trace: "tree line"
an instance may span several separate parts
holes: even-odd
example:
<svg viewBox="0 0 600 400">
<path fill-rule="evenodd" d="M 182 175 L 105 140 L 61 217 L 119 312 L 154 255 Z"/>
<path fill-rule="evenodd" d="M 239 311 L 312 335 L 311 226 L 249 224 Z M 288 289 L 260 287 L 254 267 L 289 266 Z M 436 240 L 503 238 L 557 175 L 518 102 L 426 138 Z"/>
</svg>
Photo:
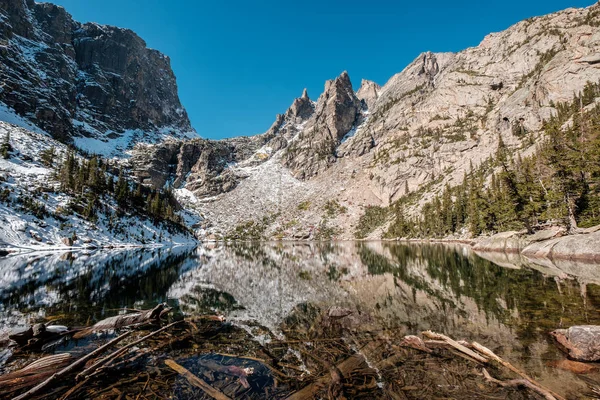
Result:
<svg viewBox="0 0 600 400">
<path fill-rule="evenodd" d="M 497 153 L 476 168 L 472 167 L 466 172 L 462 183 L 453 187 L 447 185 L 441 193 L 425 204 L 418 216 L 408 216 L 406 212 L 408 196 L 391 205 L 393 220 L 386 237 L 441 237 L 469 232 L 473 236 L 510 230 L 526 230 L 531 233 L 542 225 L 560 225 L 575 233 L 579 227 L 588 227 L 600 224 L 600 104 L 596 104 L 596 98 L 600 97 L 600 83 L 588 83 L 581 93 L 574 95 L 572 101 L 560 104 L 551 104 L 557 111 L 554 116 L 543 123 L 544 138 L 532 156 L 522 157 L 519 153 L 515 154 L 506 146 L 500 134 Z"/>
<path fill-rule="evenodd" d="M 153 219 L 155 223 L 167 221 L 182 225 L 181 218 L 176 212 L 180 207 L 171 189 L 160 190 L 148 187 L 127 177 L 125 169 L 119 165 L 94 155 L 88 159 L 77 157 L 74 149 L 69 148 L 61 159 L 56 162 L 57 156 L 55 147 L 50 147 L 40 153 L 42 161 L 47 167 L 52 168 L 54 177 L 60 185 L 61 191 L 72 195 L 74 198 L 69 207 L 90 221 L 96 221 L 98 211 L 107 211 L 105 204 L 102 200 L 108 197 L 114 199 L 117 205 L 116 218 L 121 217 L 125 213 L 136 213 L 148 216 Z"/>
</svg>

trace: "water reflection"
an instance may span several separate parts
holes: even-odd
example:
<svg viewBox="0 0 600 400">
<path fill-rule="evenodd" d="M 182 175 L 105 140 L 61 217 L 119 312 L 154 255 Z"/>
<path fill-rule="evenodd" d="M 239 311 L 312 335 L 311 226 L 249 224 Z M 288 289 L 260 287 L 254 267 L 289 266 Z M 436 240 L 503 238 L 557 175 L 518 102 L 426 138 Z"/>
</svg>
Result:
<svg viewBox="0 0 600 400">
<path fill-rule="evenodd" d="M 546 332 L 562 326 L 599 323 L 600 292 L 594 266 L 574 263 L 544 265 L 514 256 L 483 254 L 483 258 L 460 246 L 420 245 L 374 242 L 345 242 L 341 243 L 267 243 L 215 245 L 211 248 L 98 252 L 94 253 L 30 254 L 0 259 L 0 314 L 5 328 L 23 325 L 40 316 L 61 315 L 62 324 L 86 324 L 118 312 L 119 308 L 146 308 L 166 300 L 184 313 L 195 314 L 218 312 L 253 333 L 257 339 L 265 339 L 265 327 L 275 336 L 283 337 L 290 317 L 299 318 L 313 308 L 324 310 L 338 307 L 354 311 L 351 329 L 370 331 L 392 329 L 400 335 L 430 329 L 460 338 L 477 340 L 551 381 L 546 362 L 559 356 Z"/>
<path fill-rule="evenodd" d="M 143 308 L 166 300 L 167 289 L 186 271 L 197 266 L 197 252 L 192 248 L 176 247 L 168 249 L 142 250 L 115 250 L 111 251 L 59 253 L 55 252 L 39 252 L 22 254 L 0 259 L 0 331 L 28 325 L 38 316 L 61 315 L 65 323 L 76 325 L 103 318 L 114 309 L 123 308 Z"/>
</svg>

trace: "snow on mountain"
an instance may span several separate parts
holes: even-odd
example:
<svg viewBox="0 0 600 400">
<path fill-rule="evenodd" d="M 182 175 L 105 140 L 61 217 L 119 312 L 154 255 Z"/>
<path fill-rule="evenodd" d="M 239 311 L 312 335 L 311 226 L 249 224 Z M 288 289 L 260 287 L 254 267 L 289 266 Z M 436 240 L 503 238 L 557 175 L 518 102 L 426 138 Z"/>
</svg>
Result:
<svg viewBox="0 0 600 400">
<path fill-rule="evenodd" d="M 64 143 L 72 143 L 89 153 L 96 153 L 106 156 L 120 156 L 138 142 L 155 143 L 166 138 L 188 139 L 198 137 L 178 97 L 176 79 L 167 56 L 148 48 L 145 42 L 131 30 L 91 23 L 83 24 L 73 20 L 64 8 L 50 3 L 37 3 L 31 0 L 24 1 L 0 0 L 0 100 L 20 116 Z"/>
<path fill-rule="evenodd" d="M 207 215 L 206 232 L 213 237 L 223 237 L 253 222 L 261 228 L 253 233 L 265 238 L 317 238 L 319 230 L 327 237 L 348 239 L 354 237 L 361 217 L 370 206 L 385 208 L 418 191 L 418 201 L 410 201 L 405 210 L 408 215 L 417 215 L 423 205 L 446 188 L 459 185 L 472 167 L 477 168 L 496 153 L 501 138 L 511 153 L 523 157 L 533 153 L 544 138 L 543 122 L 557 114 L 559 104 L 573 99 L 590 82 L 600 82 L 600 2 L 586 8 L 573 8 L 519 22 L 504 31 L 486 36 L 479 45 L 456 53 L 423 53 L 381 87 L 365 79 L 356 93 L 347 72 L 328 82 L 315 104 L 306 93 L 294 101 L 286 113 L 277 116 L 275 123 L 251 145 L 240 146 L 239 138 L 202 143 L 203 149 L 191 141 L 157 145 L 133 150 L 131 159 L 137 176 L 159 187 L 170 181 L 194 193 L 197 207 Z M 380 238 L 392 219 L 387 217 L 369 237 Z M 209 161 L 202 151 L 219 147 Z M 248 163 L 262 168 L 239 168 Z"/>
<path fill-rule="evenodd" d="M 66 151 L 66 146 L 53 139 L 39 130 L 30 126 L 28 122 L 7 112 L 6 108 L 0 108 L 3 118 L 38 131 L 31 131 L 15 125 L 0 121 L 0 141 L 4 141 L 9 136 L 13 149 L 8 159 L 0 159 L 0 248 L 11 248 L 15 247 L 25 250 L 65 249 L 71 247 L 96 247 L 169 246 L 195 243 L 195 239 L 188 233 L 171 233 L 166 225 L 155 224 L 148 218 L 127 213 L 119 219 L 119 229 L 111 229 L 111 216 L 117 212 L 117 206 L 112 199 L 103 199 L 110 215 L 100 212 L 96 224 L 88 221 L 76 213 L 69 212 L 69 206 L 74 200 L 73 196 L 61 192 L 58 184 L 53 176 L 53 170 L 42 163 L 41 152 L 52 147 L 56 148 L 56 163 Z M 200 220 L 199 215 L 183 211 L 185 221 L 191 224 L 196 223 Z M 76 238 L 75 242 L 70 244 L 70 238 Z"/>
</svg>

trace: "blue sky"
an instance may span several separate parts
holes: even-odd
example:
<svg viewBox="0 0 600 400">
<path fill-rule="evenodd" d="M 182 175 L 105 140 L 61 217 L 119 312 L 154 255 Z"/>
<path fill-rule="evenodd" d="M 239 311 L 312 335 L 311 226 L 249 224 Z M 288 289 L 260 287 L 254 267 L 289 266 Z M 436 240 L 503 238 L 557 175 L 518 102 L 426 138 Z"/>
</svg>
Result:
<svg viewBox="0 0 600 400">
<path fill-rule="evenodd" d="M 478 44 L 486 34 L 502 30 L 523 19 L 571 7 L 582 7 L 592 5 L 595 0 L 512 0 L 496 1 L 466 0 L 445 1 L 437 0 L 407 2 L 388 0 L 308 0 L 293 2 L 282 0 L 143 0 L 49 0 L 65 7 L 78 21 L 89 21 L 129 28 L 137 32 L 148 44 L 170 56 L 178 81 L 180 97 L 190 116 L 193 125 L 202 137 L 221 138 L 265 132 L 274 121 L 276 113 L 283 113 L 305 86 L 311 98 L 316 99 L 323 89 L 325 80 L 334 78 L 347 69 L 356 91 L 362 78 L 371 79 L 382 85 L 394 74 L 400 71 L 423 51 L 458 51 Z"/>
</svg>

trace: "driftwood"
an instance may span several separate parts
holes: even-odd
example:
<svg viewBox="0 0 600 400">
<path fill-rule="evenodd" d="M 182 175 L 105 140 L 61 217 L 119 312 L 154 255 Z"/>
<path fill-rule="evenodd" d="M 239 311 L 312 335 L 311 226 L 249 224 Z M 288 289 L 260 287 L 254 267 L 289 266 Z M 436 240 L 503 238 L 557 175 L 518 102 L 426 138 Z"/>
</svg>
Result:
<svg viewBox="0 0 600 400">
<path fill-rule="evenodd" d="M 543 396 L 547 400 L 557 400 L 557 398 L 550 392 L 540 387 L 533 384 L 529 381 L 525 379 L 518 379 L 506 381 L 501 381 L 494 378 L 490 376 L 490 375 L 484 367 L 483 371 L 482 371 L 485 378 L 488 382 L 494 383 L 500 386 L 505 387 L 525 387 Z"/>
<path fill-rule="evenodd" d="M 410 336 L 405 336 L 401 343 L 400 342 L 400 346 L 404 347 L 408 347 L 428 353 L 432 353 L 432 350 L 427 347 L 421 338 L 417 337 L 418 336 L 408 335 Z"/>
<path fill-rule="evenodd" d="M 193 374 L 188 370 L 171 359 L 166 359 L 165 364 L 181 375 L 192 385 L 201 389 L 206 393 L 212 397 L 217 400 L 230 400 L 230 398 L 217 389 L 213 387 L 203 380 L 199 378 Z"/>
<path fill-rule="evenodd" d="M 563 397 L 555 393 L 550 390 L 545 388 L 540 384 L 533 379 L 529 377 L 526 373 L 513 366 L 513 365 L 497 356 L 495 353 L 486 347 L 476 342 L 473 342 L 472 345 L 474 349 L 505 367 L 523 378 L 531 384 L 525 386 L 530 387 L 535 387 L 537 392 L 540 393 L 544 392 L 552 395 L 552 399 L 559 400 L 565 400 Z"/>
<path fill-rule="evenodd" d="M 76 361 L 58 372 L 54 374 L 38 385 L 26 392 L 14 398 L 13 400 L 24 400 L 37 394 L 42 390 L 58 379 L 70 373 L 85 364 L 89 360 L 100 354 L 115 344 L 123 340 L 131 334 L 131 332 L 127 332 L 114 339 L 86 355 L 80 358 Z"/>
<path fill-rule="evenodd" d="M 354 354 L 343 361 L 330 371 L 331 373 L 324 376 L 311 384 L 287 397 L 287 400 L 306 400 L 315 398 L 315 395 L 319 390 L 333 381 L 341 377 L 345 378 L 349 377 L 352 372 L 360 367 L 361 365 L 366 363 L 365 357 L 360 354 Z"/>
<path fill-rule="evenodd" d="M 447 336 L 429 331 L 424 331 L 426 332 L 421 333 L 426 337 L 433 340 L 439 340 L 443 341 L 460 352 L 466 354 L 471 358 L 479 362 L 484 364 L 489 361 L 484 357 L 452 339 Z"/>
<path fill-rule="evenodd" d="M 73 336 L 76 339 L 87 337 L 89 335 L 94 332 L 105 330 L 113 330 L 121 328 L 141 325 L 153 323 L 157 323 L 162 315 L 170 309 L 164 304 L 160 304 L 153 309 L 135 313 L 113 316 L 100 321 L 91 327 L 82 330 Z"/>
<path fill-rule="evenodd" d="M 68 352 L 49 356 L 36 361 L 21 369 L 2 376 L 0 376 L 0 396 L 2 396 L 22 390 L 35 385 L 47 378 L 58 370 L 68 365 L 72 360 L 72 356 Z"/>
<path fill-rule="evenodd" d="M 172 323 L 141 338 L 133 342 L 128 344 L 117 350 L 105 357 L 101 359 L 77 375 L 76 380 L 80 380 L 87 377 L 100 368 L 105 365 L 109 362 L 114 360 L 126 353 L 129 349 L 139 344 L 179 323 L 184 322 L 181 320 Z"/>
</svg>

